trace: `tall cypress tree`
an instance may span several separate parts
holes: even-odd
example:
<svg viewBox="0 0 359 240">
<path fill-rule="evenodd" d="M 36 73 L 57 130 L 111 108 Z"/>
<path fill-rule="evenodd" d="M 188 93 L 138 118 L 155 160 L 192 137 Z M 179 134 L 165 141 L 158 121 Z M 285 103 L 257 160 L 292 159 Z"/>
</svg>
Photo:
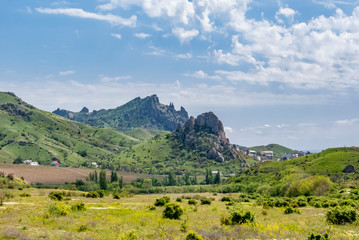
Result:
<svg viewBox="0 0 359 240">
<path fill-rule="evenodd" d="M 105 170 L 101 170 L 99 176 L 99 181 L 100 189 L 105 190 L 107 190 L 107 185 L 106 172 Z"/>
<path fill-rule="evenodd" d="M 219 170 L 215 176 L 213 183 L 216 184 L 220 184 L 221 181 L 220 176 L 220 172 Z"/>
</svg>

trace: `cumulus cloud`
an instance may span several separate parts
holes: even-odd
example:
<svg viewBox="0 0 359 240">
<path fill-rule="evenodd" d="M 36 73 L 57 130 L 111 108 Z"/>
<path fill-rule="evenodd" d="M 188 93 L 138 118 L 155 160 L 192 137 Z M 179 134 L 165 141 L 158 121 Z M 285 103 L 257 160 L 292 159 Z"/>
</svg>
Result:
<svg viewBox="0 0 359 240">
<path fill-rule="evenodd" d="M 118 39 L 122 39 L 122 35 L 121 34 L 117 34 L 113 33 L 110 35 Z"/>
<path fill-rule="evenodd" d="M 199 34 L 199 31 L 195 29 L 187 30 L 183 29 L 185 28 L 176 28 L 172 29 L 172 31 L 173 35 L 174 35 L 179 38 L 179 39 L 182 44 L 190 41 Z"/>
<path fill-rule="evenodd" d="M 99 76 L 101 80 L 101 81 L 105 83 L 110 82 L 115 82 L 123 80 L 127 80 L 133 78 L 130 76 L 122 76 L 110 77 L 105 75 L 101 75 Z"/>
<path fill-rule="evenodd" d="M 201 70 L 197 71 L 195 73 L 189 74 L 187 73 L 182 75 L 189 77 L 192 77 L 202 79 L 220 80 L 221 80 L 223 79 L 219 76 L 215 75 L 211 76 Z"/>
<path fill-rule="evenodd" d="M 136 24 L 137 17 L 134 15 L 129 18 L 122 18 L 122 17 L 110 14 L 100 14 L 84 11 L 83 9 L 75 8 L 58 8 L 54 9 L 50 8 L 36 8 L 36 10 L 40 13 L 46 14 L 63 15 L 74 17 L 104 21 L 108 22 L 113 25 L 121 25 L 130 27 L 134 27 Z"/>
<path fill-rule="evenodd" d="M 135 33 L 134 36 L 138 38 L 145 39 L 151 36 L 150 34 L 144 33 Z"/>
<path fill-rule="evenodd" d="M 64 76 L 75 74 L 75 71 L 73 70 L 69 70 L 65 71 L 61 71 L 60 70 L 59 75 Z"/>
</svg>

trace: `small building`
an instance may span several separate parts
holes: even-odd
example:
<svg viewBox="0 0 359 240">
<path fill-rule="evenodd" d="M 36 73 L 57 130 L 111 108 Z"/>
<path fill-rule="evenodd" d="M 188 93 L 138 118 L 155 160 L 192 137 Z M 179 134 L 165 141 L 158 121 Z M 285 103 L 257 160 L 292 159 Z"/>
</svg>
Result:
<svg viewBox="0 0 359 240">
<path fill-rule="evenodd" d="M 32 160 L 24 160 L 23 163 L 24 164 L 30 165 L 32 162 Z"/>
<path fill-rule="evenodd" d="M 248 156 L 249 154 L 256 155 L 257 153 L 257 151 L 249 149 L 248 152 Z"/>
<path fill-rule="evenodd" d="M 261 151 L 261 155 L 266 157 L 271 158 L 273 157 L 273 151 Z"/>
<path fill-rule="evenodd" d="M 218 173 L 218 171 L 212 171 L 212 173 L 211 171 L 212 175 L 217 175 Z M 223 176 L 222 172 L 220 172 L 220 176 Z"/>
<path fill-rule="evenodd" d="M 30 165 L 33 166 L 39 166 L 39 163 L 37 162 L 31 162 Z"/>
<path fill-rule="evenodd" d="M 91 166 L 95 167 L 99 167 L 98 166 L 97 162 L 91 162 Z"/>
</svg>

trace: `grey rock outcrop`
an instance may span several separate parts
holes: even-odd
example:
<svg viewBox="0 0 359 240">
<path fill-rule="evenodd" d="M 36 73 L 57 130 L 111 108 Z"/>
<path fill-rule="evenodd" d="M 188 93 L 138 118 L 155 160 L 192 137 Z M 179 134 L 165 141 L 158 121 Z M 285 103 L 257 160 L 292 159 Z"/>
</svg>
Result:
<svg viewBox="0 0 359 240">
<path fill-rule="evenodd" d="M 175 133 L 179 140 L 187 150 L 193 150 L 198 151 L 204 153 L 208 159 L 212 159 L 218 162 L 223 162 L 231 159 L 240 158 L 237 152 L 233 146 L 229 141 L 225 134 L 223 124 L 213 112 L 208 112 L 200 115 L 196 118 L 192 117 L 187 121 L 183 127 L 181 126 L 178 127 Z"/>
</svg>

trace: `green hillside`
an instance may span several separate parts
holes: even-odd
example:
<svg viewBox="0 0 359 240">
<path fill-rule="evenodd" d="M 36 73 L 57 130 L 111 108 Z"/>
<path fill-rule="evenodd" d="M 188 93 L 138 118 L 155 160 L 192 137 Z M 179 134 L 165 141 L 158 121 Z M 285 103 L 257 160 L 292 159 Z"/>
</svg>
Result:
<svg viewBox="0 0 359 240">
<path fill-rule="evenodd" d="M 275 160 L 277 158 L 282 158 L 286 152 L 290 154 L 298 152 L 299 151 L 293 150 L 291 149 L 278 144 L 269 144 L 265 146 L 254 146 L 249 148 L 258 152 L 263 151 L 273 151 L 274 156 Z"/>
<path fill-rule="evenodd" d="M 12 163 L 15 159 L 19 157 L 23 160 L 33 160 L 45 165 L 50 164 L 53 160 L 57 160 L 61 162 L 61 166 L 77 166 L 84 165 L 91 161 L 104 162 L 116 155 L 122 150 L 137 144 L 140 140 L 111 129 L 99 129 L 71 121 L 57 115 L 47 112 L 39 110 L 32 106 L 24 102 L 13 94 L 0 92 L 0 163 Z"/>
<path fill-rule="evenodd" d="M 352 165 L 356 171 L 359 170 L 359 147 L 349 147 L 345 148 L 333 148 L 325 150 L 321 152 L 285 161 L 269 161 L 258 164 L 254 167 L 245 171 L 238 177 L 232 179 L 233 182 L 251 184 L 255 187 L 273 191 L 275 187 L 279 191 L 283 191 L 290 186 L 290 184 L 296 181 L 303 181 L 308 178 L 315 176 L 324 176 L 329 178 L 332 182 L 342 184 L 356 184 L 359 176 L 357 172 L 351 173 L 344 173 L 343 171 L 347 165 Z"/>
<path fill-rule="evenodd" d="M 127 132 L 125 132 L 123 133 L 131 137 L 141 140 L 148 140 L 157 136 L 162 136 L 168 134 L 166 133 L 170 133 L 168 131 L 158 130 L 152 130 L 140 128 Z"/>
</svg>

